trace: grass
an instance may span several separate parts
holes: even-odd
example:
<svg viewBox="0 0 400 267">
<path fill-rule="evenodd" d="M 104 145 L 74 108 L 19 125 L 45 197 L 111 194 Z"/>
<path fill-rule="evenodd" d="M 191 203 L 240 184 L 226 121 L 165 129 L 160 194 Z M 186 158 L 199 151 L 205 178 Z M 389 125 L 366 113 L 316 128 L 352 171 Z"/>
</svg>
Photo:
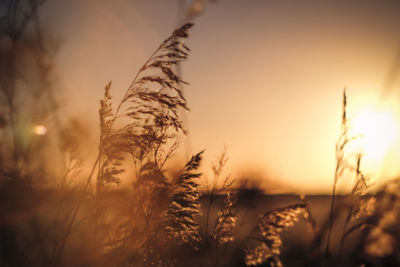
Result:
<svg viewBox="0 0 400 267">
<path fill-rule="evenodd" d="M 295 196 L 265 196 L 258 191 L 242 187 L 228 176 L 223 175 L 228 153 L 223 152 L 212 167 L 213 181 L 203 184 L 199 170 L 205 152 L 197 153 L 173 175 L 167 175 L 166 166 L 171 160 L 179 147 L 180 141 L 187 133 L 179 116 L 181 110 L 189 110 L 181 85 L 186 84 L 176 72 L 174 68 L 187 59 L 190 49 L 184 42 L 193 24 L 188 23 L 175 30 L 154 52 L 139 70 L 122 98 L 114 109 L 111 82 L 107 84 L 99 110 L 99 137 L 97 154 L 88 174 L 82 170 L 82 160 L 79 156 L 79 123 L 62 126 L 57 141 L 60 146 L 58 153 L 64 157 L 66 164 L 64 174 L 56 177 L 42 167 L 51 163 L 43 156 L 42 148 L 52 140 L 30 136 L 25 140 L 18 137 L 21 114 L 17 109 L 17 92 L 18 77 L 2 74 L 2 96 L 8 105 L 5 113 L 1 113 L 0 203 L 0 266 L 254 266 L 395 266 L 400 264 L 398 245 L 400 240 L 400 229 L 397 224 L 400 214 L 399 180 L 393 180 L 375 193 L 371 192 L 368 178 L 362 171 L 362 154 L 352 154 L 347 145 L 359 137 L 350 136 L 346 109 L 348 104 L 345 90 L 343 96 L 341 132 L 336 147 L 336 163 L 331 196 L 299 198 Z M 340 196 L 336 194 L 337 184 L 343 179 L 353 179 L 354 185 L 348 194 Z M 128 189 L 119 185 L 123 175 L 131 179 L 131 185 Z M 45 115 L 57 112 L 53 108 L 48 108 Z M 24 41 L 13 35 L 13 43 Z M 12 60 L 16 73 L 18 62 Z"/>
</svg>

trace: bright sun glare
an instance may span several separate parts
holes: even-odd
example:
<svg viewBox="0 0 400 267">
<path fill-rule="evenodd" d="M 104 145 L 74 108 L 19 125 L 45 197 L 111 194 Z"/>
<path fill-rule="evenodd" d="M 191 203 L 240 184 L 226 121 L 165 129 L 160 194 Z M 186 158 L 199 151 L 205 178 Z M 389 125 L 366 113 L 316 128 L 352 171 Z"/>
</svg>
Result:
<svg viewBox="0 0 400 267">
<path fill-rule="evenodd" d="M 381 111 L 370 109 L 366 109 L 353 119 L 353 130 L 355 134 L 360 134 L 361 136 L 360 140 L 361 148 L 363 152 L 367 157 L 376 161 L 382 160 L 385 154 L 389 148 L 394 142 L 397 134 L 397 125 L 396 120 L 394 116 L 391 112 L 387 111 Z"/>
</svg>

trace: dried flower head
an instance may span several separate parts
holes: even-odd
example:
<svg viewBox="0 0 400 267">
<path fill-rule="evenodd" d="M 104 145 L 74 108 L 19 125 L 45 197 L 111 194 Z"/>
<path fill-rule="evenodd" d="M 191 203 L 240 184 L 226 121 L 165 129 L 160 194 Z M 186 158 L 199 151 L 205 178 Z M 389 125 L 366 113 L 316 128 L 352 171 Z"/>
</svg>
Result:
<svg viewBox="0 0 400 267">
<path fill-rule="evenodd" d="M 395 253 L 396 241 L 395 230 L 397 227 L 400 216 L 400 180 L 396 179 L 386 184 L 381 191 L 377 194 L 376 198 L 371 198 L 370 202 L 374 207 L 373 221 L 371 220 L 373 224 L 367 233 L 364 249 L 368 255 L 376 257 L 385 257 Z"/>
<path fill-rule="evenodd" d="M 368 198 L 364 198 L 360 200 L 358 205 L 354 207 L 354 208 L 351 213 L 351 221 L 353 221 L 357 220 L 361 218 L 365 218 L 373 215 L 376 208 L 376 198 L 372 196 Z"/>
<path fill-rule="evenodd" d="M 276 209 L 261 216 L 260 215 L 258 226 L 260 238 L 257 239 L 258 246 L 246 250 L 245 261 L 246 266 L 257 265 L 269 261 L 271 266 L 283 266 L 279 258 L 282 241 L 280 234 L 285 229 L 294 225 L 298 220 L 299 215 L 307 216 L 306 204 L 300 203 L 302 204 L 291 205 L 284 208 Z"/>
<path fill-rule="evenodd" d="M 98 189 L 102 189 L 109 184 L 118 184 L 120 181 L 119 175 L 125 171 L 121 166 L 122 164 L 123 158 L 122 154 L 127 151 L 127 145 L 128 143 L 125 132 L 121 129 L 114 129 L 113 125 L 115 120 L 115 116 L 112 110 L 111 102 L 112 98 L 110 93 L 111 87 L 111 81 L 105 87 L 104 97 L 100 102 L 99 116 L 100 118 L 100 131 L 99 154 L 99 173 L 97 179 L 97 185 Z"/>
<path fill-rule="evenodd" d="M 218 212 L 217 219 L 212 235 L 213 239 L 217 241 L 220 244 L 225 244 L 234 241 L 234 232 L 237 222 L 238 218 L 234 213 L 234 205 L 232 201 L 229 193 L 227 193 L 224 202 L 224 206 L 221 211 Z"/>
<path fill-rule="evenodd" d="M 197 181 L 201 174 L 196 172 L 202 159 L 202 151 L 192 157 L 177 177 L 177 191 L 173 194 L 172 199 L 167 211 L 167 216 L 170 222 L 166 229 L 170 237 L 179 244 L 187 244 L 191 246 L 196 250 L 200 241 L 199 230 L 199 225 L 195 220 L 195 216 L 200 214 L 199 193 L 199 185 Z"/>
</svg>

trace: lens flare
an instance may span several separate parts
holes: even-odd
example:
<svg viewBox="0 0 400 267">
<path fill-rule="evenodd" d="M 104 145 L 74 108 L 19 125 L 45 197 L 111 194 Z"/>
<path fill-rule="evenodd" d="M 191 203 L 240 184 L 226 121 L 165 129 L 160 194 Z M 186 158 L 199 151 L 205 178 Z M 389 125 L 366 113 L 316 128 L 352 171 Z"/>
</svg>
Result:
<svg viewBox="0 0 400 267">
<path fill-rule="evenodd" d="M 46 134 L 47 132 L 47 128 L 45 126 L 41 125 L 36 125 L 34 128 L 34 133 L 38 135 L 42 135 L 41 136 Z"/>
</svg>

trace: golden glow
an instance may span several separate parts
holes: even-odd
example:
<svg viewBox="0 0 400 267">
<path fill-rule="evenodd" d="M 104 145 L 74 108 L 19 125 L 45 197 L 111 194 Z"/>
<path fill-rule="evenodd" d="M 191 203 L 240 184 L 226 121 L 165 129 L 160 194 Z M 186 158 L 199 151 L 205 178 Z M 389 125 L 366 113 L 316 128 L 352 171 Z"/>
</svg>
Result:
<svg viewBox="0 0 400 267">
<path fill-rule="evenodd" d="M 35 134 L 40 135 L 45 135 L 47 132 L 47 128 L 45 126 L 41 125 L 36 125 L 34 128 L 34 130 Z"/>
<path fill-rule="evenodd" d="M 388 111 L 380 111 L 372 109 L 368 109 L 363 111 L 353 119 L 352 128 L 355 134 L 361 134 L 360 142 L 362 151 L 365 155 L 367 157 L 376 161 L 382 160 L 389 147 L 394 143 L 397 132 L 397 124 L 394 115 Z"/>
<path fill-rule="evenodd" d="M 360 108 L 389 106 L 387 101 L 393 100 L 390 111 L 400 109 L 398 93 L 400 82 L 396 71 L 390 81 L 390 70 L 397 56 L 400 40 L 398 32 L 400 17 L 390 4 L 363 5 L 362 8 L 344 1 L 335 1 L 335 8 L 328 8 L 320 1 L 310 1 L 297 5 L 282 1 L 218 1 L 218 5 L 207 5 L 209 1 L 192 1 L 193 13 L 201 12 L 204 4 L 204 15 L 196 17 L 196 25 L 187 41 L 192 50 L 188 61 L 183 64 L 184 79 L 191 84 L 183 90 L 191 111 L 182 118 L 189 133 L 189 141 L 181 142 L 183 153 L 175 153 L 185 161 L 188 155 L 206 149 L 207 161 L 218 155 L 223 144 L 228 146 L 230 159 L 226 170 L 239 179 L 237 175 L 249 169 L 249 165 L 257 171 L 266 189 L 271 190 L 269 178 L 279 180 L 291 186 L 295 192 L 330 193 L 335 165 L 335 144 L 340 133 L 340 120 L 343 86 L 347 87 L 349 117 L 354 119 Z M 113 80 L 114 102 L 119 101 L 125 87 L 153 50 L 171 31 L 175 23 L 168 14 L 177 13 L 176 6 L 160 1 L 152 6 L 153 1 L 76 1 L 55 1 L 54 12 L 62 22 L 53 24 L 55 31 L 65 32 L 67 40 L 55 58 L 60 83 L 65 90 L 65 110 L 69 116 L 81 119 L 89 131 L 98 128 L 98 101 L 101 92 L 94 88 L 104 88 L 106 81 Z M 395 146 L 391 145 L 381 161 L 363 157 L 362 170 L 371 169 L 376 178 L 387 179 L 400 173 L 400 140 L 396 140 Z M 89 142 L 84 142 L 90 152 L 97 145 L 94 131 Z M 152 16 L 156 9 L 161 15 Z M 286 187 L 279 185 L 279 189 L 290 190 Z M 211 168 L 204 168 L 205 175 Z M 245 19 L 249 13 L 253 19 Z M 387 82 L 387 89 L 381 88 Z"/>
</svg>

